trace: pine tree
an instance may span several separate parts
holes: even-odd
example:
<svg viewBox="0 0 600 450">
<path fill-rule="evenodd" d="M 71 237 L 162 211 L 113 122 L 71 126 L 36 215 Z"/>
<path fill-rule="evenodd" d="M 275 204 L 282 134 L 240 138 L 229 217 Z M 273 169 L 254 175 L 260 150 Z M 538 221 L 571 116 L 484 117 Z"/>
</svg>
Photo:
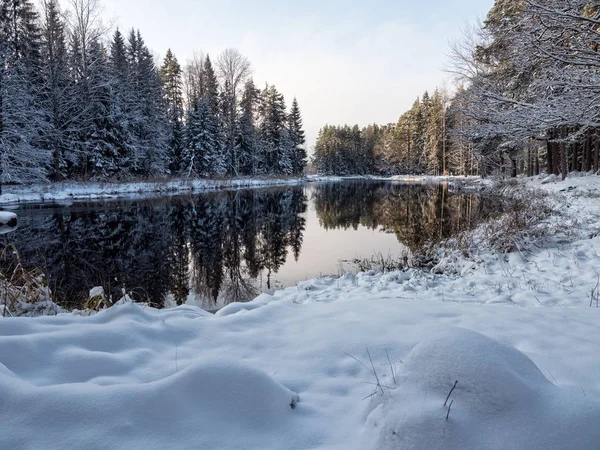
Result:
<svg viewBox="0 0 600 450">
<path fill-rule="evenodd" d="M 239 160 L 240 173 L 247 175 L 257 175 L 258 167 L 261 163 L 258 152 L 257 133 L 255 121 L 255 113 L 257 105 L 258 93 L 253 81 L 249 79 L 245 86 L 240 105 L 241 110 L 241 114 L 237 130 L 236 143 L 236 150 Z"/>
<path fill-rule="evenodd" d="M 288 118 L 288 127 L 292 149 L 293 149 L 292 162 L 292 173 L 295 175 L 301 175 L 306 167 L 307 153 L 304 146 L 306 142 L 305 135 L 302 125 L 302 119 L 298 103 L 296 98 L 294 98 Z"/>
<path fill-rule="evenodd" d="M 159 72 L 162 83 L 164 95 L 164 101 L 167 108 L 167 116 L 171 130 L 169 142 L 170 154 L 170 168 L 173 173 L 177 173 L 181 170 L 182 154 L 184 146 L 183 125 L 183 102 L 182 79 L 182 71 L 177 59 L 169 49 Z"/>
<path fill-rule="evenodd" d="M 128 115 L 129 126 L 134 139 L 134 146 L 132 166 L 135 174 L 146 176 L 165 174 L 168 168 L 169 126 L 160 78 L 151 53 L 145 44 L 139 32 L 132 30 L 129 35 L 126 48 L 129 67 L 129 83 L 131 100 Z"/>
<path fill-rule="evenodd" d="M 41 41 L 41 75 L 43 82 L 41 93 L 41 106 L 45 114 L 49 126 L 46 134 L 43 139 L 43 146 L 52 153 L 52 161 L 49 175 L 51 180 L 57 181 L 67 177 L 65 155 L 69 147 L 67 130 L 72 102 L 70 94 L 70 85 L 64 24 L 61 18 L 61 13 L 55 0 L 45 0 L 42 5 Z"/>
<path fill-rule="evenodd" d="M 273 85 L 267 85 L 261 93 L 259 110 L 260 120 L 260 143 L 265 153 L 265 169 L 272 173 L 279 174 L 292 174 L 292 142 L 289 134 L 286 128 L 287 122 L 287 116 L 284 98 Z"/>
<path fill-rule="evenodd" d="M 41 99 L 42 83 L 40 75 L 41 57 L 40 53 L 41 39 L 37 15 L 31 2 L 27 0 L 0 1 L 0 182 L 14 181 L 18 182 L 35 181 L 45 178 L 48 159 L 39 137 L 46 135 L 48 124 L 39 105 Z"/>
</svg>

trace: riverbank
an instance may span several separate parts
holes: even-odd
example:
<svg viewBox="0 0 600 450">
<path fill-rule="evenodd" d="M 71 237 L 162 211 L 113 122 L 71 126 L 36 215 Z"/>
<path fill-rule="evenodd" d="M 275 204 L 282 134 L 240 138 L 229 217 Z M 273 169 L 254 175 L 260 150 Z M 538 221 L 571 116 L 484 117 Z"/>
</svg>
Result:
<svg viewBox="0 0 600 450">
<path fill-rule="evenodd" d="M 297 185 L 307 182 L 309 178 L 299 177 L 291 177 L 287 178 L 245 178 L 223 179 L 176 179 L 168 181 L 160 180 L 156 181 L 112 183 L 78 182 L 66 182 L 46 184 L 3 186 L 3 193 L 0 197 L 0 205 L 4 204 L 52 202 L 66 202 L 78 200 L 102 200 L 120 198 L 146 198 L 177 195 L 188 193 L 227 190 L 258 188 L 272 186 Z M 316 177 L 309 179 L 317 181 L 322 178 Z"/>
<path fill-rule="evenodd" d="M 160 197 L 212 191 L 260 188 L 272 186 L 283 186 L 303 184 L 309 182 L 332 182 L 353 179 L 368 179 L 384 181 L 396 181 L 410 183 L 436 183 L 447 182 L 458 185 L 477 185 L 481 180 L 477 177 L 437 177 L 433 176 L 401 177 L 353 176 L 344 177 L 312 175 L 305 177 L 262 178 L 202 179 L 182 179 L 147 181 L 137 181 L 117 183 L 83 182 L 67 182 L 25 185 L 4 185 L 0 197 L 0 205 L 6 205 L 22 203 L 42 203 L 46 202 L 67 203 L 71 201 L 98 200 L 104 200 L 126 198 L 134 199 Z"/>
<path fill-rule="evenodd" d="M 0 448 L 76 448 L 92 441 L 105 448 L 158 448 L 381 449 L 432 449 L 531 448 L 596 450 L 600 435 L 596 424 L 600 417 L 600 339 L 600 281 L 600 176 L 572 177 L 563 182 L 548 178 L 522 179 L 493 186 L 482 182 L 481 190 L 499 190 L 515 198 L 539 197 L 549 212 L 505 239 L 513 223 L 500 217 L 439 248 L 438 261 L 431 271 L 411 269 L 383 274 L 374 272 L 310 280 L 271 295 L 264 294 L 249 303 L 233 303 L 212 316 L 191 305 L 165 311 L 124 303 L 90 317 L 63 314 L 55 317 L 0 319 L 0 419 L 8 432 L 0 434 Z M 505 254 L 493 245 L 502 237 L 513 249 Z"/>
</svg>

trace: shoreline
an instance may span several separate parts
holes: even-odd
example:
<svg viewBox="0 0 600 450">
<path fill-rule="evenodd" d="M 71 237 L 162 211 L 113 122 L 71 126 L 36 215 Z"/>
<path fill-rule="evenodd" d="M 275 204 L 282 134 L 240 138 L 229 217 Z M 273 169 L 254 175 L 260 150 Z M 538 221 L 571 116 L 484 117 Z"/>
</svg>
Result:
<svg viewBox="0 0 600 450">
<path fill-rule="evenodd" d="M 73 201 L 125 199 L 146 199 L 175 196 L 190 193 L 199 193 L 231 190 L 252 189 L 283 186 L 292 186 L 315 182 L 337 182 L 347 180 L 368 180 L 423 184 L 448 183 L 459 186 L 466 186 L 480 183 L 482 178 L 476 177 L 404 176 L 383 177 L 370 175 L 358 176 L 327 176 L 311 175 L 305 177 L 271 178 L 193 179 L 179 179 L 164 181 L 135 181 L 118 183 L 108 182 L 65 182 L 45 184 L 21 185 L 5 185 L 0 200 L 0 207 L 21 204 L 50 203 L 67 203 Z"/>
</svg>

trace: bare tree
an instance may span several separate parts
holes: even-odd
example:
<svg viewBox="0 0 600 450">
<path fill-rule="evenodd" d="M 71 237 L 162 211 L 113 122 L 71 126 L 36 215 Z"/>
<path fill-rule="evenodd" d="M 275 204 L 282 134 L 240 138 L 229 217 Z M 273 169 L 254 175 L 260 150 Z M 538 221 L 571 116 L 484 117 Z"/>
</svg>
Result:
<svg viewBox="0 0 600 450">
<path fill-rule="evenodd" d="M 237 98 L 237 94 L 240 88 L 252 72 L 249 60 L 234 49 L 227 49 L 218 57 L 217 64 L 218 73 L 223 85 L 229 86 L 234 97 Z"/>
<path fill-rule="evenodd" d="M 243 84 L 251 74 L 251 66 L 247 58 L 243 56 L 235 49 L 227 49 L 218 58 L 217 63 L 218 75 L 221 80 L 224 96 L 223 109 L 223 113 L 226 130 L 225 146 L 225 150 L 227 157 L 228 169 L 228 173 L 234 175 L 239 175 L 239 159 L 236 154 L 235 137 L 235 129 L 237 116 L 238 96 L 239 91 Z"/>
<path fill-rule="evenodd" d="M 187 63 L 184 70 L 184 93 L 187 110 L 193 109 L 195 103 L 204 96 L 205 92 L 204 68 L 205 56 L 204 54 L 195 52 L 192 58 Z"/>
</svg>

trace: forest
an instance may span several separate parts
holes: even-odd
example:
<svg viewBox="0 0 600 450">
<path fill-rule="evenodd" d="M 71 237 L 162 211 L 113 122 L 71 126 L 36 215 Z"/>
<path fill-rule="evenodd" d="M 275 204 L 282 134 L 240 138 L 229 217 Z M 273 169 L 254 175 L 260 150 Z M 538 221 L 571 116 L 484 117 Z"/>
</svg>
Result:
<svg viewBox="0 0 600 450">
<path fill-rule="evenodd" d="M 253 81 L 250 61 L 234 49 L 226 49 L 213 61 L 209 55 L 198 54 L 183 67 L 170 49 L 162 61 L 157 61 L 138 30 L 133 29 L 124 35 L 118 28 L 113 33 L 102 23 L 100 0 L 70 0 L 64 12 L 57 0 L 43 0 L 38 9 L 31 0 L 0 1 L 0 183 L 18 183 L 67 180 L 118 180 L 142 178 L 260 175 L 297 175 L 303 173 L 306 163 L 305 137 L 298 103 L 295 98 L 288 112 L 284 97 L 272 84 L 257 89 Z"/>
<path fill-rule="evenodd" d="M 457 87 L 451 95 L 443 89 L 437 89 L 433 95 L 423 94 L 395 124 L 366 126 L 325 126 L 320 132 L 315 151 L 314 164 L 319 172 L 331 174 L 423 174 L 486 175 L 494 173 L 516 177 L 519 173 L 531 176 L 544 172 L 565 178 L 569 172 L 599 172 L 600 120 L 598 106 L 600 91 L 600 44 L 598 40 L 600 25 L 600 4 L 586 0 L 544 0 L 497 0 L 482 24 L 470 28 L 452 45 L 450 63 L 447 69 L 454 77 Z"/>
</svg>

